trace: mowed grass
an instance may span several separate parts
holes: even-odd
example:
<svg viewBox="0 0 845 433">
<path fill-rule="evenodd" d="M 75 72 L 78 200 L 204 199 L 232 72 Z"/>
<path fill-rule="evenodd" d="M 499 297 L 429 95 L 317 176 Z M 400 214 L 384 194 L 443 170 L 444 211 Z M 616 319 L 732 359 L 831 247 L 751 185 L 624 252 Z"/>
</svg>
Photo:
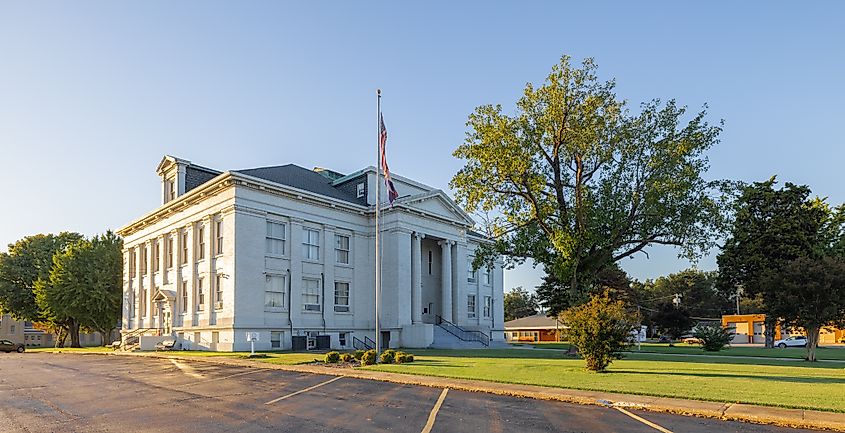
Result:
<svg viewBox="0 0 845 433">
<path fill-rule="evenodd" d="M 733 346 L 718 352 L 706 352 L 697 344 L 691 345 L 684 343 L 679 343 L 671 347 L 667 344 L 643 343 L 639 349 L 634 345 L 628 350 L 632 353 L 648 353 L 698 355 L 731 356 L 779 358 L 805 359 L 806 355 L 806 349 L 797 347 L 780 349 L 780 348 L 767 349 L 762 347 L 753 347 Z M 845 360 L 845 347 L 818 347 L 817 352 L 817 360 Z M 542 349 L 568 350 L 569 343 L 543 343 L 530 345 L 536 348 Z"/>
<path fill-rule="evenodd" d="M 398 365 L 379 365 L 365 368 L 392 372 L 566 388 L 724 402 L 734 402 L 783 407 L 845 412 L 845 364 L 840 363 L 764 360 L 733 358 L 679 357 L 673 358 L 645 353 L 633 354 L 613 363 L 607 373 L 593 373 L 585 370 L 583 360 L 566 356 L 563 352 L 544 350 L 503 349 L 466 351 L 411 350 L 416 356 L 415 363 Z"/>
</svg>

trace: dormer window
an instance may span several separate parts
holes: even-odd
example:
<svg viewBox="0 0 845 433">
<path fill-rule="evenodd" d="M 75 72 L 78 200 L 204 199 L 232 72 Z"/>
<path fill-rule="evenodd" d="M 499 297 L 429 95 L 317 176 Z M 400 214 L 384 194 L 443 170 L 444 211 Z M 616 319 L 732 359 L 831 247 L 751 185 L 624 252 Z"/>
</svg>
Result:
<svg viewBox="0 0 845 433">
<path fill-rule="evenodd" d="M 175 179 L 168 179 L 166 182 L 166 202 L 173 201 L 176 197 L 176 183 Z"/>
</svg>

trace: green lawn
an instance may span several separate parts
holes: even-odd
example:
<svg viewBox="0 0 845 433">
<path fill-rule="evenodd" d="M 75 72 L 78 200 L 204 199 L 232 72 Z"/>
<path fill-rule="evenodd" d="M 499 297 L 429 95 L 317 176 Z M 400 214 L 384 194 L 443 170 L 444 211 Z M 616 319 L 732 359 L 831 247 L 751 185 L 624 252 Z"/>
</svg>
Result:
<svg viewBox="0 0 845 433">
<path fill-rule="evenodd" d="M 545 350 L 505 349 L 501 350 L 457 351 L 413 350 L 417 359 L 413 364 L 395 365 L 381 365 L 365 368 L 401 373 L 471 379 L 587 390 L 605 391 L 726 402 L 737 402 L 775 406 L 845 412 L 845 365 L 838 363 L 808 363 L 804 362 L 732 358 L 678 357 L 674 358 L 646 353 L 633 354 L 613 363 L 608 373 L 597 374 L 585 371 L 583 360 L 568 357 L 562 352 Z"/>
<path fill-rule="evenodd" d="M 730 347 L 718 352 L 706 352 L 698 345 L 690 345 L 683 343 L 679 343 L 672 347 L 667 344 L 649 343 L 643 343 L 639 351 L 635 345 L 630 348 L 630 352 L 672 354 L 710 355 L 723 356 L 748 356 L 774 358 L 784 358 L 803 359 L 806 355 L 806 348 L 766 349 L 762 347 L 746 347 L 740 346 Z M 845 360 L 845 348 L 831 348 L 819 347 L 817 351 L 817 359 L 824 360 Z M 569 343 L 545 343 L 532 345 L 532 346 L 539 349 L 561 349 L 565 350 L 569 348 Z"/>
</svg>

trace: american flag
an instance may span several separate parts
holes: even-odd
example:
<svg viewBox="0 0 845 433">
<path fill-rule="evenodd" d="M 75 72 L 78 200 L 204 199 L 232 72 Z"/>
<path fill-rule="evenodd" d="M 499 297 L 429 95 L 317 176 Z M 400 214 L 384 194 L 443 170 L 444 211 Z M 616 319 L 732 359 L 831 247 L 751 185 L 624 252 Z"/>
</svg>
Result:
<svg viewBox="0 0 845 433">
<path fill-rule="evenodd" d="M 388 193 L 388 199 L 391 205 L 399 196 L 392 181 L 386 158 L 386 151 L 387 133 L 382 114 L 379 112 L 380 131 L 379 138 L 379 142 L 381 158 L 381 164 L 384 175 L 386 188 Z"/>
</svg>

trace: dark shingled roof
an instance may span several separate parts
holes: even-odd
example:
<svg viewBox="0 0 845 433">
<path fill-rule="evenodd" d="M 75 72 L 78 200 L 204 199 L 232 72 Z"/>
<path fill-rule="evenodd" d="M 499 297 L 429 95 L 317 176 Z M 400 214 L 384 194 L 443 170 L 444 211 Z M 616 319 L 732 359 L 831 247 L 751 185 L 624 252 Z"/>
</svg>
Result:
<svg viewBox="0 0 845 433">
<path fill-rule="evenodd" d="M 186 193 L 212 179 L 222 172 L 191 164 L 186 166 L 185 181 L 185 191 Z"/>
<path fill-rule="evenodd" d="M 272 182 L 289 186 L 314 193 L 360 205 L 366 205 L 366 201 L 365 197 L 358 199 L 355 192 L 347 188 L 340 188 L 333 186 L 331 179 L 317 172 L 292 164 L 287 165 L 256 168 L 252 169 L 236 170 L 234 172 L 267 180 Z"/>
</svg>

